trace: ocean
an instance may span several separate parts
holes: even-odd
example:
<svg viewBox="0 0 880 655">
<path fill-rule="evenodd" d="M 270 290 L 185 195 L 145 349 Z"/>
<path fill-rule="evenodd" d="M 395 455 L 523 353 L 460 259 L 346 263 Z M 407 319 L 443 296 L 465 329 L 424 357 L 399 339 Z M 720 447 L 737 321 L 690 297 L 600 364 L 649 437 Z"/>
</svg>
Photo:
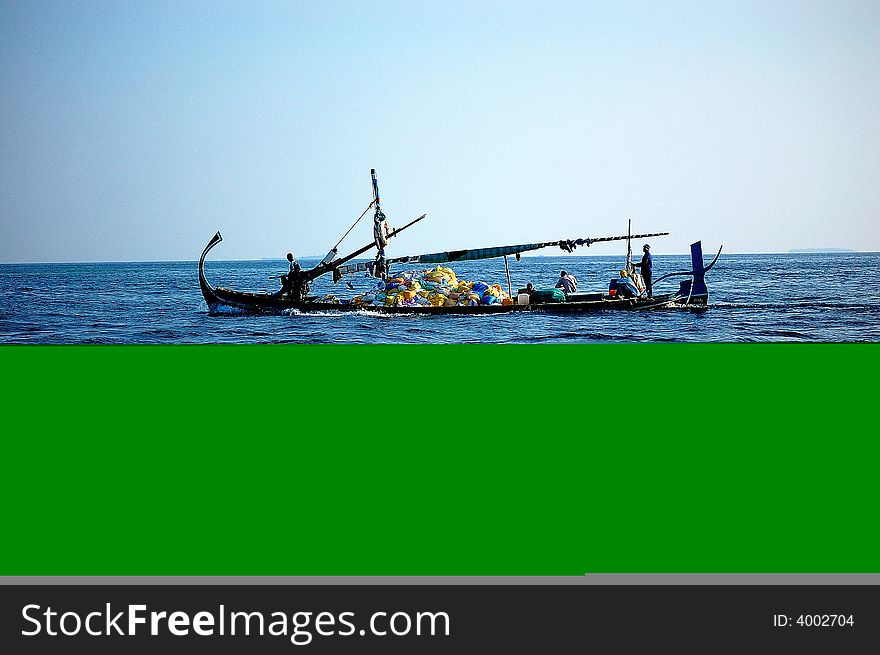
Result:
<svg viewBox="0 0 880 655">
<path fill-rule="evenodd" d="M 636 312 L 608 311 L 571 315 L 526 313 L 492 316 L 436 316 L 374 315 L 367 312 L 269 315 L 209 315 L 198 285 L 196 262 L 30 264 L 0 264 L 0 344 L 399 343 L 583 343 L 642 342 L 880 342 L 880 287 L 874 277 L 880 266 L 880 253 L 724 254 L 707 276 L 710 298 L 708 311 L 665 310 Z M 562 268 L 580 278 L 579 291 L 604 291 L 624 260 L 621 256 L 557 256 L 510 259 L 513 291 L 531 281 L 537 287 L 552 286 Z M 216 261 L 206 261 L 206 275 L 213 285 L 243 290 L 275 291 L 280 282 L 269 277 L 287 271 L 286 260 Z M 454 264 L 457 277 L 507 285 L 502 259 Z M 335 286 L 328 276 L 312 286 L 312 293 L 349 297 L 372 286 L 374 279 L 349 276 L 354 292 L 343 282 Z M 655 279 L 669 272 L 690 269 L 689 256 L 655 256 Z M 678 289 L 674 278 L 663 281 L 654 290 L 659 293 Z M 705 252 L 707 262 L 715 255 Z"/>
</svg>

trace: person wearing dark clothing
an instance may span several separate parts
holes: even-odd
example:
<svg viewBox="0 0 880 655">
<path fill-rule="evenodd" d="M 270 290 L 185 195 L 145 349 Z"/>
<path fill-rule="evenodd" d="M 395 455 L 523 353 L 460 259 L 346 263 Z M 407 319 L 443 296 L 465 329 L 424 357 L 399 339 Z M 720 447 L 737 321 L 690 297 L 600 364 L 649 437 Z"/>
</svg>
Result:
<svg viewBox="0 0 880 655">
<path fill-rule="evenodd" d="M 287 274 L 281 275 L 282 288 L 278 295 L 282 295 L 290 291 L 292 280 L 299 271 L 300 267 L 298 263 L 295 259 L 292 253 L 287 253 L 287 259 L 289 263 L 289 269 Z"/>
<path fill-rule="evenodd" d="M 275 294 L 278 298 L 287 294 L 294 302 L 301 302 L 308 292 L 309 288 L 308 282 L 302 273 L 301 267 L 294 257 L 292 253 L 288 253 L 287 258 L 289 265 L 289 269 L 287 274 L 281 276 L 282 287 L 280 291 Z"/>
<path fill-rule="evenodd" d="M 645 244 L 643 248 L 644 255 L 640 263 L 632 264 L 641 269 L 641 274 L 645 284 L 648 298 L 652 298 L 652 270 L 653 266 L 652 259 L 650 252 L 650 244 Z"/>
</svg>

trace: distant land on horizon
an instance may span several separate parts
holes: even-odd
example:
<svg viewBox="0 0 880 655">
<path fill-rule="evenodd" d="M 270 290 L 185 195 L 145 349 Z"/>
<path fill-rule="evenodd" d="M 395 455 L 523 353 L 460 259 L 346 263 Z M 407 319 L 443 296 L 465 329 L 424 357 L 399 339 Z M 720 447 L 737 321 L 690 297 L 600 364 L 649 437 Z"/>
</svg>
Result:
<svg viewBox="0 0 880 655">
<path fill-rule="evenodd" d="M 803 248 L 799 249 L 792 249 L 787 252 L 794 254 L 828 253 L 852 253 L 856 252 L 855 250 L 843 248 Z"/>
</svg>

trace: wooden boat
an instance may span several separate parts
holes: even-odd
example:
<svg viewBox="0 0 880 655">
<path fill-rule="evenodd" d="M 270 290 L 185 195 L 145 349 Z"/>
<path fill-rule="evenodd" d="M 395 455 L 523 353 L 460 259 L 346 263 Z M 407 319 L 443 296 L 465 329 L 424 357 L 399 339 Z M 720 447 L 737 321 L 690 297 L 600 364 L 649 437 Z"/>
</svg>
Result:
<svg viewBox="0 0 880 655">
<path fill-rule="evenodd" d="M 292 311 L 300 312 L 357 311 L 382 314 L 465 315 L 502 314 L 516 312 L 548 312 L 565 314 L 619 309 L 632 311 L 665 308 L 705 309 L 708 305 L 708 291 L 703 276 L 717 262 L 721 249 L 709 266 L 704 266 L 700 241 L 691 245 L 692 270 L 668 274 L 656 279 L 654 284 L 672 276 L 687 276 L 676 292 L 657 294 L 650 298 L 644 294 L 628 296 L 617 292 L 617 281 L 612 279 L 607 292 L 567 294 L 564 302 L 533 302 L 518 295 L 511 304 L 485 304 L 442 306 L 420 305 L 364 305 L 345 300 L 323 298 L 301 294 L 266 293 L 239 291 L 211 285 L 207 280 L 204 269 L 206 255 L 223 240 L 219 230 L 206 245 L 199 260 L 198 269 L 200 288 L 210 314 L 229 313 L 275 314 Z M 631 271 L 631 240 L 669 234 L 656 233 L 607 237 L 555 241 L 477 249 L 467 249 L 385 259 L 384 247 L 392 237 L 423 219 L 425 214 L 395 231 L 385 229 L 385 217 L 381 210 L 376 175 L 372 170 L 374 198 L 361 218 L 375 205 L 374 241 L 342 258 L 336 258 L 338 243 L 318 265 L 301 273 L 304 286 L 321 275 L 332 274 L 335 282 L 348 273 L 367 271 L 384 274 L 395 264 L 419 264 L 450 263 L 498 257 L 503 258 L 508 275 L 508 289 L 510 281 L 507 257 L 513 255 L 518 259 L 521 253 L 557 245 L 570 253 L 577 246 L 607 241 L 627 240 L 628 246 L 626 269 Z M 351 260 L 375 247 L 379 252 L 374 262 L 345 265 Z"/>
</svg>

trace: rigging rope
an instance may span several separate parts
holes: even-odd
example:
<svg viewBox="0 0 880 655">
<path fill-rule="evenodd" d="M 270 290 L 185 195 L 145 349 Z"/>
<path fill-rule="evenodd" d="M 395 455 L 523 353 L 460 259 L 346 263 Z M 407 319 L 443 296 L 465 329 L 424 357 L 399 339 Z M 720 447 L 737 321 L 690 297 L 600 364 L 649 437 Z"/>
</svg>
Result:
<svg viewBox="0 0 880 655">
<path fill-rule="evenodd" d="M 374 199 L 363 212 L 343 235 L 337 243 L 331 250 L 336 250 L 343 240 L 372 207 L 375 204 L 376 200 Z"/>
</svg>

